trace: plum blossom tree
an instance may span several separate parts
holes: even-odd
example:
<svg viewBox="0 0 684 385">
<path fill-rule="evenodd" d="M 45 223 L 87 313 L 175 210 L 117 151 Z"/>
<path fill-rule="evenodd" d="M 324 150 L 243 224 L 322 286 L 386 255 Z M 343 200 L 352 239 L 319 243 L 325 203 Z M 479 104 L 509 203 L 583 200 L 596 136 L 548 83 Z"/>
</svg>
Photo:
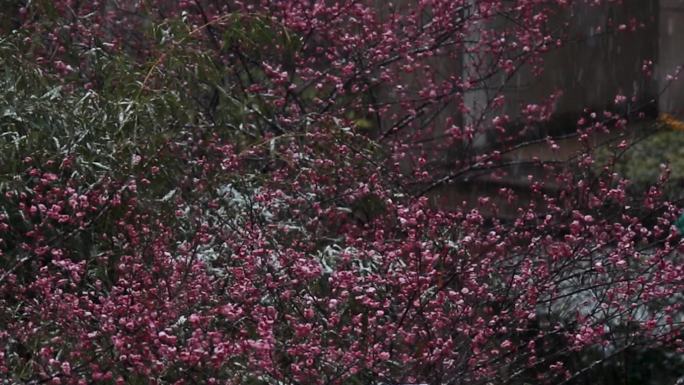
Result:
<svg viewBox="0 0 684 385">
<path fill-rule="evenodd" d="M 17 3 L 2 41 L 2 173 L 0 184 L 0 379 L 16 384 L 397 384 L 401 383 L 466 384 L 579 383 L 612 362 L 654 348 L 681 355 L 684 287 L 680 235 L 673 225 L 681 210 L 662 193 L 670 172 L 666 164 L 648 190 L 633 191 L 617 165 L 634 136 L 629 123 L 641 119 L 639 105 L 621 96 L 615 101 L 633 108 L 584 112 L 564 139 L 528 135 L 551 120 L 557 93 L 525 104 L 512 116 L 504 87 L 519 71 L 544 72 L 546 53 L 565 44 L 573 8 L 620 6 L 618 1 L 457 0 L 377 1 L 61 1 Z M 501 180 L 520 164 L 529 168 L 525 198 L 509 185 L 446 209 L 437 192 L 482 177 Z M 554 151 L 571 141 L 579 144 L 569 158 L 512 160 L 506 155 L 540 142 Z M 639 21 L 617 26 L 614 33 L 638 33 Z M 482 91 L 488 96 L 473 103 L 472 94 Z M 499 215 L 513 205 L 512 216 Z"/>
</svg>

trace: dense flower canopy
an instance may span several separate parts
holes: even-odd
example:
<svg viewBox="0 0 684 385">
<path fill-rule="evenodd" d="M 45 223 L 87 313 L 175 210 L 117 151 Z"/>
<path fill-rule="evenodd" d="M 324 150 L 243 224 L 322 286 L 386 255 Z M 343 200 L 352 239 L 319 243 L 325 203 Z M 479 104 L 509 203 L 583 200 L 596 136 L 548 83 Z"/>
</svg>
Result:
<svg viewBox="0 0 684 385">
<path fill-rule="evenodd" d="M 20 3 L 9 17 L 0 47 L 1 81 L 0 321 L 0 379 L 19 384 L 373 384 L 386 383 L 473 384 L 576 383 L 618 357 L 654 349 L 682 354 L 684 271 L 676 222 L 681 210 L 662 193 L 670 170 L 664 164 L 649 189 L 634 189 L 618 171 L 618 159 L 638 138 L 631 126 L 645 121 L 641 101 L 618 95 L 609 110 L 581 110 L 564 139 L 533 134 L 550 121 L 562 90 L 512 107 L 506 88 L 521 71 L 533 78 L 545 70 L 545 55 L 565 45 L 576 9 L 620 7 L 620 1 L 459 0 L 383 1 L 61 1 Z M 463 202 L 446 202 L 447 188 L 456 189 L 483 178 L 504 182 L 491 192 Z M 563 145 L 575 148 L 568 157 L 514 159 L 508 156 L 539 143 L 556 153 Z M 610 20 L 610 33 L 638 33 L 642 21 L 634 14 L 629 20 Z M 521 188 L 504 183 L 520 165 L 529 171 Z M 635 78 L 652 76 L 647 62 Z"/>
</svg>

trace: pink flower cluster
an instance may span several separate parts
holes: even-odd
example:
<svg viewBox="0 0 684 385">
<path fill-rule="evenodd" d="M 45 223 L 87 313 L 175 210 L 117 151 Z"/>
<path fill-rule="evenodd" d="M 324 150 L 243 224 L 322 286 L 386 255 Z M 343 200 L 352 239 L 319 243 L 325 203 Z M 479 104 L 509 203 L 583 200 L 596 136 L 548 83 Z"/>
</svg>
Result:
<svg viewBox="0 0 684 385">
<path fill-rule="evenodd" d="M 51 16 L 35 5 L 18 12 L 37 60 L 72 85 L 83 83 L 97 92 L 99 77 L 88 62 L 73 55 L 97 47 L 143 60 L 172 52 L 143 33 L 145 25 L 181 20 L 191 37 L 167 44 L 180 52 L 209 52 L 241 95 L 253 102 L 244 123 L 258 126 L 261 137 L 249 146 L 215 128 L 197 128 L 189 136 L 171 139 L 152 155 L 136 155 L 122 172 L 104 172 L 97 181 L 73 171 L 88 160 L 77 157 L 24 160 L 26 171 L 15 178 L 23 190 L 3 192 L 0 233 L 0 377 L 14 383 L 82 384 L 219 384 L 468 383 L 561 383 L 585 374 L 576 354 L 655 346 L 684 352 L 682 335 L 684 279 L 679 232 L 671 225 L 681 213 L 661 194 L 666 175 L 642 195 L 630 190 L 629 182 L 594 158 L 592 139 L 597 133 L 621 133 L 627 119 L 612 112 L 586 112 L 576 126 L 577 154 L 565 163 L 532 157 L 518 162 L 508 156 L 525 146 L 531 126 L 550 120 L 557 95 L 521 106 L 517 114 L 524 127 L 514 133 L 502 89 L 478 108 L 467 101 L 469 92 L 480 92 L 526 66 L 541 72 L 545 53 L 562 45 L 562 37 L 551 34 L 552 20 L 575 6 L 599 6 L 590 2 L 521 0 L 319 1 L 59 1 L 51 2 Z M 440 201 L 449 191 L 480 177 L 497 186 L 474 202 Z M 272 31 L 274 39 L 222 39 L 235 25 Z M 523 191 L 499 184 L 512 166 L 530 169 Z M 557 140 L 541 138 L 554 151 L 562 148 Z M 489 135 L 497 138 L 481 146 L 477 141 Z M 159 84 L 149 80 L 141 92 Z"/>
</svg>

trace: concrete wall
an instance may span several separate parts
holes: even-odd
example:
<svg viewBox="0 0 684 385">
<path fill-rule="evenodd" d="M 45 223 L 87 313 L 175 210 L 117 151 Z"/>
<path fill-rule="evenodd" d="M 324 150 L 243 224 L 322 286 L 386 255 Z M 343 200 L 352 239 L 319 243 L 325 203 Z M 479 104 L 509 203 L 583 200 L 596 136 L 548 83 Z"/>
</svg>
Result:
<svg viewBox="0 0 684 385">
<path fill-rule="evenodd" d="M 658 37 L 663 25 L 659 22 L 660 7 L 657 0 L 625 0 L 619 5 L 587 6 L 573 15 L 561 14 L 551 24 L 561 25 L 565 22 L 569 22 L 569 30 L 566 36 L 567 43 L 559 48 L 554 48 L 544 56 L 544 71 L 539 77 L 532 75 L 531 68 L 524 68 L 505 83 L 506 113 L 513 118 L 519 115 L 521 105 L 540 102 L 557 90 L 562 90 L 562 97 L 558 100 L 556 112 L 560 116 L 567 116 L 571 122 L 586 107 L 601 110 L 612 106 L 616 95 L 635 96 L 638 101 L 635 105 L 654 116 L 659 84 L 657 79 L 646 79 L 642 74 L 642 67 L 645 61 L 655 61 L 659 60 Z M 474 107 L 482 105 L 489 95 L 479 90 L 468 95 L 468 103 Z M 684 13 L 680 13 L 682 18 L 674 21 L 682 31 L 674 31 L 672 37 L 665 43 L 677 46 L 676 37 L 684 38 Z M 636 31 L 620 30 L 620 25 L 629 26 L 633 18 L 639 26 Z M 503 84 L 503 78 L 491 81 L 490 88 Z M 671 1 L 684 5 L 684 0 Z M 684 48 L 680 53 L 684 58 Z"/>
<path fill-rule="evenodd" d="M 563 95 L 560 99 L 557 108 L 559 114 L 575 113 L 584 106 L 600 109 L 609 107 L 618 93 L 628 96 L 635 96 L 642 104 L 656 95 L 656 82 L 644 79 L 641 70 L 644 60 L 657 60 L 658 8 L 657 0 L 625 0 L 622 4 L 597 7 L 584 7 L 578 14 L 567 16 L 571 24 L 569 42 L 561 48 L 550 53 L 545 59 L 546 70 L 539 79 L 532 79 L 524 73 L 516 77 L 517 86 L 521 87 L 521 92 L 512 91 L 511 100 L 523 102 L 527 99 L 541 98 L 555 89 L 563 89 Z M 631 18 L 636 18 L 636 22 L 642 25 L 635 31 L 630 31 L 629 27 Z M 620 31 L 620 25 L 628 26 L 626 30 Z"/>
<path fill-rule="evenodd" d="M 570 21 L 569 43 L 545 55 L 545 72 L 539 77 L 534 77 L 529 70 L 523 70 L 511 79 L 506 88 L 506 114 L 515 118 L 519 113 L 521 105 L 540 102 L 557 89 L 563 92 L 556 106 L 556 120 L 536 133 L 539 137 L 575 131 L 575 123 L 585 107 L 599 110 L 616 108 L 613 101 L 617 93 L 637 99 L 631 108 L 638 108 L 653 118 L 659 111 L 677 114 L 684 114 L 684 72 L 681 81 L 671 84 L 664 93 L 660 90 L 666 85 L 663 69 L 673 70 L 677 65 L 684 64 L 684 0 L 624 0 L 622 4 L 586 8 L 576 14 L 559 17 L 558 24 L 563 19 Z M 519 192 L 522 201 L 532 199 L 528 192 L 527 175 L 536 173 L 533 168 L 523 166 L 510 169 L 508 174 L 502 181 L 484 177 L 471 180 L 462 180 L 433 192 L 434 202 L 443 207 L 454 207 L 463 202 L 474 206 L 479 196 L 494 195 L 500 187 L 509 187 Z M 545 159 L 563 160 L 575 154 L 579 146 L 575 139 L 557 142 L 561 145 L 561 151 L 551 152 L 546 143 L 536 144 L 506 155 L 509 160 L 526 160 L 535 156 Z M 471 106 L 482 104 L 491 96 L 482 91 L 470 93 L 467 99 Z M 648 60 L 655 64 L 655 75 L 650 78 L 644 76 L 642 68 Z M 504 218 L 513 216 L 517 208 L 505 204 L 497 215 Z M 636 31 L 621 30 L 619 25 L 633 23 L 633 17 L 639 25 Z M 485 146 L 493 144 L 495 137 L 490 137 L 483 141 Z M 598 142 L 610 139 L 596 137 Z"/>
<path fill-rule="evenodd" d="M 668 74 L 675 74 L 678 66 L 684 65 L 684 0 L 660 0 L 659 47 L 659 52 L 657 66 L 657 76 L 659 83 L 659 88 L 663 91 L 659 98 L 659 111 L 676 116 L 680 119 L 684 119 L 684 76 L 680 76 L 678 80 L 672 81 L 668 80 Z"/>
</svg>

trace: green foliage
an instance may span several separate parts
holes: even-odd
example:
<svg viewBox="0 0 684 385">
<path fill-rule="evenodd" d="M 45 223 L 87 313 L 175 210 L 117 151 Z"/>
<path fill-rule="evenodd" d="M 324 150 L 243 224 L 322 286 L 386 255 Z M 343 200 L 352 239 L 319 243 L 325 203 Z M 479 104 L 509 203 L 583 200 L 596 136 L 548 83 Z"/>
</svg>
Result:
<svg viewBox="0 0 684 385">
<path fill-rule="evenodd" d="M 669 165 L 671 172 L 670 176 L 672 183 L 668 187 L 667 193 L 674 198 L 683 197 L 682 188 L 684 184 L 684 133 L 678 131 L 662 130 L 649 135 L 644 139 L 633 144 L 624 154 L 616 165 L 619 172 L 632 181 L 635 188 L 643 189 L 657 181 L 662 172 L 661 165 Z"/>
<path fill-rule="evenodd" d="M 169 104 L 173 97 L 150 99 L 143 111 L 141 102 L 87 90 L 68 90 L 57 81 L 48 77 L 26 61 L 15 51 L 16 47 L 5 41 L 0 48 L 1 87 L 0 100 L 2 135 L 0 146 L 4 175 L 2 183 L 10 181 L 14 175 L 20 174 L 25 168 L 22 157 L 29 156 L 41 164 L 49 160 L 59 161 L 68 156 L 76 156 L 78 173 L 96 176 L 117 170 L 124 173 L 128 167 L 122 167 L 133 153 L 145 151 L 145 147 L 159 139 L 170 119 L 162 119 L 171 108 Z M 136 143 L 135 132 L 143 125 L 149 130 L 157 131 L 146 138 L 145 143 Z"/>
</svg>

